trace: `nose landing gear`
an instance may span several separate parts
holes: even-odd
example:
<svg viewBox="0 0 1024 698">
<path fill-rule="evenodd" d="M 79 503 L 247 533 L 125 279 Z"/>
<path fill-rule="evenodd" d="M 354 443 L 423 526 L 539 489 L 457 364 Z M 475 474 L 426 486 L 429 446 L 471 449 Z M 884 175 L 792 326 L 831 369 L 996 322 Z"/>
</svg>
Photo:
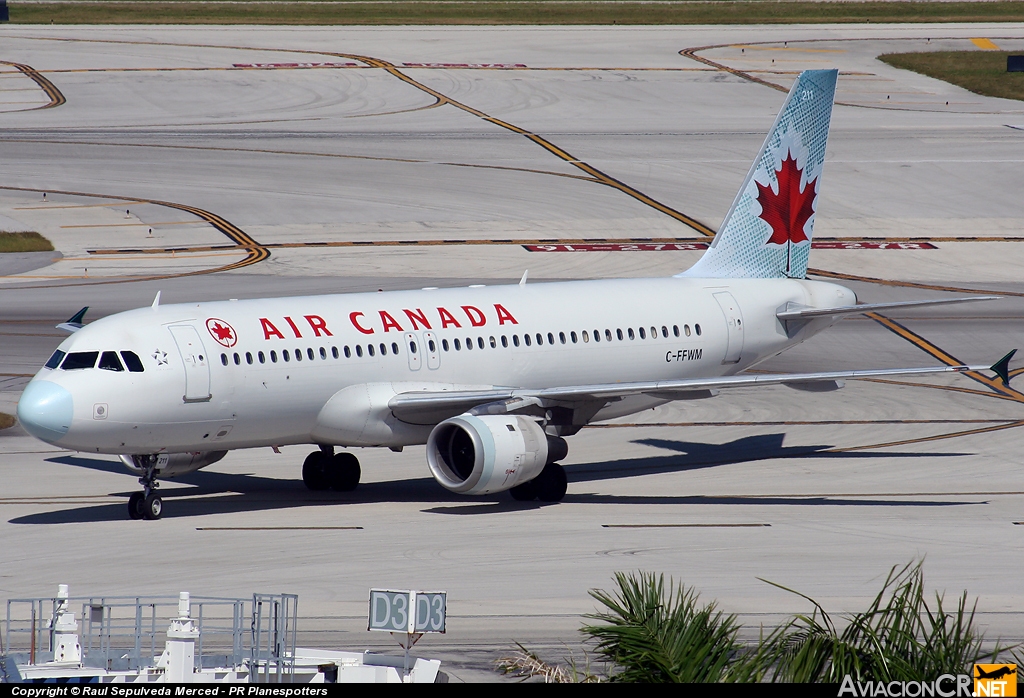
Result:
<svg viewBox="0 0 1024 698">
<path fill-rule="evenodd" d="M 135 457 L 136 464 L 143 469 L 143 476 L 139 478 L 139 482 L 143 487 L 143 492 L 136 492 L 130 496 L 128 504 L 128 512 L 131 519 L 136 519 L 156 520 L 161 518 L 163 506 L 161 497 L 155 493 L 155 489 L 160 485 L 155 481 L 157 457 L 153 455 Z"/>
</svg>

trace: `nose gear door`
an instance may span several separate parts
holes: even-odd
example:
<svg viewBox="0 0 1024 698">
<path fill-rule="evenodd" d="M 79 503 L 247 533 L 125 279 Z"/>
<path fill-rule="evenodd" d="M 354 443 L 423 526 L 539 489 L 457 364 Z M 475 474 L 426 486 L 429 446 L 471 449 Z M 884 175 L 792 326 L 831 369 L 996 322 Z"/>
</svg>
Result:
<svg viewBox="0 0 1024 698">
<path fill-rule="evenodd" d="M 210 386 L 210 370 L 208 358 L 197 330 L 192 325 L 171 325 L 169 329 L 182 358 L 185 369 L 185 392 L 183 398 L 184 402 L 188 403 L 209 401 L 212 397 Z"/>
<path fill-rule="evenodd" d="M 739 306 L 734 297 L 731 293 L 723 291 L 714 293 L 715 298 L 722 310 L 726 320 L 728 341 L 725 357 L 721 363 L 726 364 L 739 363 L 744 343 L 744 335 L 742 321 L 742 317 Z"/>
</svg>

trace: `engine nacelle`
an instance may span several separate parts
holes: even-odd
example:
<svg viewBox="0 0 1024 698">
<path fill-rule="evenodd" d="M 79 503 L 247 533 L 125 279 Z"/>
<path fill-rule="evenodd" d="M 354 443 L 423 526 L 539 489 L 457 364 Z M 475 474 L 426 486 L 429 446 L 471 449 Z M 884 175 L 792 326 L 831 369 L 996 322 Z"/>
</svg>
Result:
<svg viewBox="0 0 1024 698">
<path fill-rule="evenodd" d="M 426 448 L 428 464 L 435 479 L 446 489 L 461 494 L 480 495 L 504 491 L 536 478 L 547 464 L 565 457 L 568 451 L 566 442 L 561 438 L 548 436 L 535 420 L 517 415 L 477 415 L 463 414 L 441 422 L 431 431 Z"/>
<path fill-rule="evenodd" d="M 172 478 L 195 471 L 219 461 L 226 455 L 228 451 L 212 451 L 210 452 L 194 452 L 163 454 L 156 455 L 156 477 L 162 479 Z M 153 456 L 125 455 L 119 455 L 120 459 L 125 466 L 134 473 L 142 475 L 145 470 L 142 460 Z"/>
</svg>

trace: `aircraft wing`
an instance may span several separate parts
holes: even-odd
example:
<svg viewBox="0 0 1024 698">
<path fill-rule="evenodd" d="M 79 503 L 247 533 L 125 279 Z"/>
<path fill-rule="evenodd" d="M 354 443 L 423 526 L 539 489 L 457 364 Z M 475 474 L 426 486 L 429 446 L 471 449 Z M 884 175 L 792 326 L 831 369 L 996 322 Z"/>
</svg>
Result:
<svg viewBox="0 0 1024 698">
<path fill-rule="evenodd" d="M 853 379 L 921 375 L 993 370 L 1006 382 L 1007 368 L 1012 352 L 992 366 L 969 365 L 784 374 L 743 374 L 730 376 L 645 382 L 614 383 L 542 388 L 496 388 L 491 390 L 430 392 L 429 391 L 400 393 L 389 401 L 389 406 L 397 419 L 413 423 L 424 423 L 432 415 L 453 415 L 475 410 L 482 414 L 509 413 L 535 406 L 566 405 L 586 403 L 606 403 L 630 396 L 645 395 L 668 400 L 694 399 L 714 396 L 720 389 L 784 384 L 803 389 L 835 389 L 842 380 Z"/>
<path fill-rule="evenodd" d="M 868 304 L 862 304 L 829 308 L 821 308 L 807 307 L 791 304 L 785 309 L 775 314 L 779 320 L 786 321 L 802 320 L 822 317 L 833 317 L 849 314 L 855 314 L 879 311 L 897 310 L 916 307 L 955 304 L 986 300 L 999 300 L 1002 296 L 975 296 L 947 299 L 910 301 Z"/>
</svg>

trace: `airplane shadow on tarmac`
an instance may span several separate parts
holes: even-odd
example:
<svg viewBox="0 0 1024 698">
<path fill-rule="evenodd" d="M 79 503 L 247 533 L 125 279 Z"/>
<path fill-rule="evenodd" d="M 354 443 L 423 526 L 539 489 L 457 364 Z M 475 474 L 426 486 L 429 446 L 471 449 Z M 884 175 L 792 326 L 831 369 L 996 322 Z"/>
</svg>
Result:
<svg viewBox="0 0 1024 698">
<path fill-rule="evenodd" d="M 430 477 L 397 481 L 364 483 L 354 492 L 310 492 L 299 479 L 290 480 L 200 470 L 174 479 L 192 487 L 160 489 L 165 505 L 165 519 L 328 505 L 409 502 L 434 504 L 423 512 L 454 515 L 490 514 L 552 506 L 549 502 L 514 502 L 507 493 L 469 498 L 444 490 Z M 635 443 L 673 451 L 671 455 L 612 460 L 567 466 L 569 485 L 647 475 L 689 471 L 757 460 L 809 457 L 847 459 L 889 457 L 897 458 L 948 457 L 967 455 L 955 453 L 828 452 L 829 446 L 784 446 L 785 433 L 747 436 L 722 445 L 661 439 L 639 439 Z M 623 495 L 569 492 L 562 502 L 582 504 L 693 504 L 738 505 L 935 507 L 965 505 L 979 502 L 925 500 L 908 498 L 890 499 L 784 496 L 703 496 L 699 494 L 673 495 Z M 49 524 L 94 522 L 126 519 L 126 499 L 134 490 L 110 494 L 126 498 L 124 502 L 88 506 L 31 514 L 10 520 L 14 524 Z M 119 463 L 90 457 L 69 455 L 47 459 L 51 462 L 120 474 L 130 475 Z"/>
</svg>

